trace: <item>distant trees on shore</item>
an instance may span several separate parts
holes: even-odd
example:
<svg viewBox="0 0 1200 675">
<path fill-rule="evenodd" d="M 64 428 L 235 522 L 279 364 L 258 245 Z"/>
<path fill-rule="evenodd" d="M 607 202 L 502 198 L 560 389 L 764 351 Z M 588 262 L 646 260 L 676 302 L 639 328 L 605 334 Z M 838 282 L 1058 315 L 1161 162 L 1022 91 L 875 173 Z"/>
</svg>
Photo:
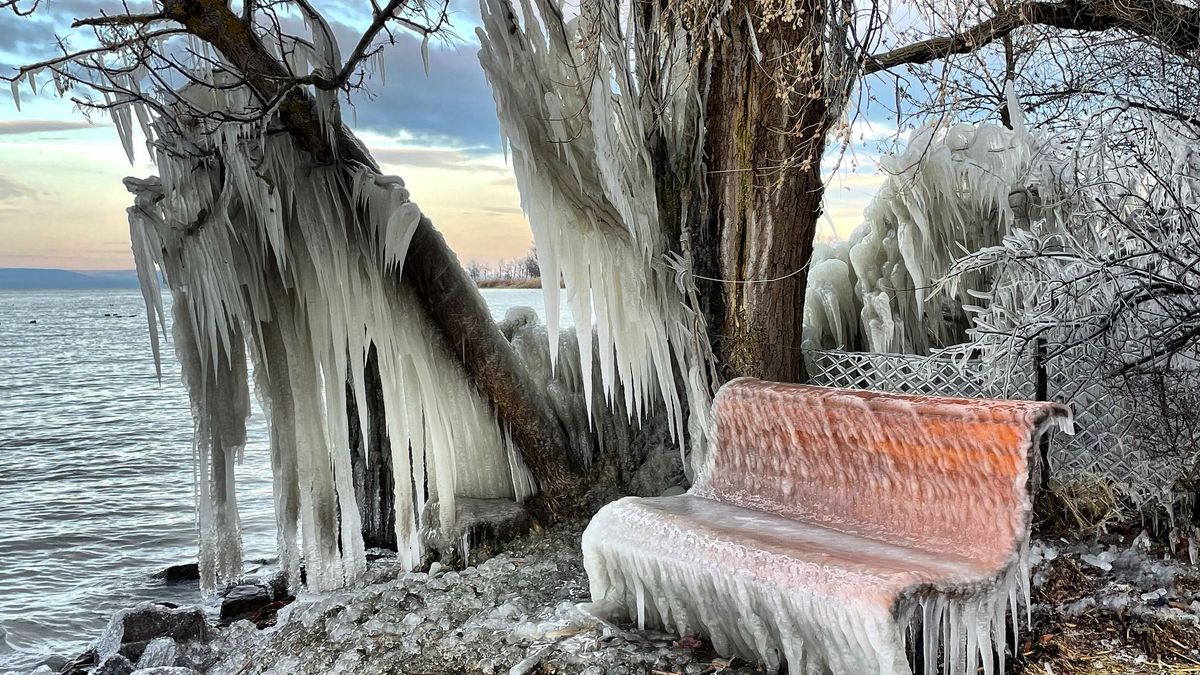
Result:
<svg viewBox="0 0 1200 675">
<path fill-rule="evenodd" d="M 469 277 L 481 287 L 522 287 L 535 288 L 540 287 L 541 272 L 536 253 L 536 248 L 532 246 L 524 256 L 509 260 L 502 260 L 492 265 L 488 265 L 474 260 L 470 261 L 466 267 Z"/>
</svg>

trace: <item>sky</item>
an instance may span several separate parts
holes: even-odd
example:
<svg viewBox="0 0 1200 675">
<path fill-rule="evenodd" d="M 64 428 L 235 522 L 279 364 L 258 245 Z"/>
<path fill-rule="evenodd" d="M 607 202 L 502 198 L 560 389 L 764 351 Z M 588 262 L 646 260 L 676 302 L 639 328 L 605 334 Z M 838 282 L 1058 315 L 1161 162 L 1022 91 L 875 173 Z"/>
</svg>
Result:
<svg viewBox="0 0 1200 675">
<path fill-rule="evenodd" d="M 429 75 L 423 69 L 419 38 L 406 35 L 386 52 L 386 82 L 372 81 L 343 114 L 387 173 L 403 176 L 413 198 L 443 234 L 462 262 L 475 261 L 491 264 L 525 255 L 533 241 L 521 209 L 516 182 L 502 152 L 494 103 L 476 55 L 474 2 L 454 3 L 453 37 L 430 44 Z M 0 95 L 0 267 L 45 267 L 78 270 L 132 269 L 125 210 L 131 201 L 120 180 L 128 175 L 144 177 L 156 171 L 142 151 L 131 166 L 107 117 L 93 114 L 90 121 L 70 103 L 49 92 L 35 96 L 24 86 L 20 112 L 8 95 Z M 98 3 L 84 0 L 51 0 L 32 20 L 0 12 L 0 73 L 54 55 L 54 34 L 63 34 L 73 18 L 95 14 Z M 820 238 L 844 237 L 860 222 L 862 210 L 883 179 L 869 171 L 831 182 Z M 361 4 L 347 0 L 317 2 L 347 42 L 356 36 Z"/>
</svg>

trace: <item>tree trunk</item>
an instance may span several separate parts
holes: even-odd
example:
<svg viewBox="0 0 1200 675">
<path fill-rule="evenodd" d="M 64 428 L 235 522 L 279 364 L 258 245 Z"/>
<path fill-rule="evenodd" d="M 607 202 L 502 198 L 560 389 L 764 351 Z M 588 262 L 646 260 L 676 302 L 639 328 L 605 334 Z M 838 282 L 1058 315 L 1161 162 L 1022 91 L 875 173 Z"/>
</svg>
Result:
<svg viewBox="0 0 1200 675">
<path fill-rule="evenodd" d="M 538 519 L 551 520 L 568 513 L 583 490 L 581 476 L 572 462 L 568 438 L 546 399 L 538 395 L 528 372 L 495 322 L 475 284 L 428 219 L 423 217 L 411 241 L 403 270 L 403 282 L 411 284 L 427 313 L 446 340 L 449 351 L 462 359 L 466 371 L 486 398 L 492 402 L 502 425 L 510 435 L 538 482 L 539 494 L 530 502 L 530 509 Z"/>
<path fill-rule="evenodd" d="M 364 545 L 369 548 L 396 549 L 394 476 L 390 441 L 387 436 L 382 390 L 376 350 L 373 344 L 369 350 L 364 372 L 368 429 L 360 429 L 357 405 L 351 383 L 346 384 L 351 457 L 355 493 L 361 520 Z"/>
<path fill-rule="evenodd" d="M 706 221 L 694 224 L 691 236 L 697 275 L 722 281 L 696 280 L 723 377 L 750 376 L 771 380 L 793 382 L 805 380 L 801 346 L 807 271 L 823 194 L 820 168 L 829 118 L 822 76 L 822 4 L 809 0 L 788 20 L 772 19 L 765 26 L 756 18 L 752 28 L 745 17 L 757 17 L 763 12 L 753 0 L 736 0 L 727 14 L 729 35 L 717 42 L 711 55 L 712 73 L 706 100 L 709 207 Z M 780 96 L 782 86 L 795 86 L 787 98 Z M 761 58 L 755 55 L 755 41 L 761 50 Z"/>
</svg>

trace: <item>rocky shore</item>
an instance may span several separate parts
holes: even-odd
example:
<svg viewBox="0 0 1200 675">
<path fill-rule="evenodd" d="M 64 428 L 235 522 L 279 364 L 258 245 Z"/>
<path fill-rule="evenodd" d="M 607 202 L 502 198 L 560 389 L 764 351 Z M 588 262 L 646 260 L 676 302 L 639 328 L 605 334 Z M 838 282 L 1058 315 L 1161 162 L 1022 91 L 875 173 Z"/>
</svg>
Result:
<svg viewBox="0 0 1200 675">
<path fill-rule="evenodd" d="M 364 580 L 343 592 L 292 598 L 260 577 L 234 587 L 225 596 L 223 616 L 214 621 L 200 609 L 146 604 L 118 613 L 87 654 L 69 664 L 39 667 L 35 674 L 70 673 L 74 675 L 312 674 L 581 673 L 588 675 L 762 673 L 757 665 L 718 656 L 705 641 L 690 636 L 680 637 L 599 620 L 580 607 L 589 597 L 579 551 L 580 526 L 565 525 L 517 539 L 498 554 L 456 571 L 436 563 L 426 572 L 403 572 L 392 557 L 375 557 Z M 1200 568 L 1168 559 L 1145 538 L 1110 538 L 1079 543 L 1040 540 L 1033 544 L 1033 630 L 1023 626 L 1012 673 L 1195 673 L 1200 665 Z"/>
</svg>

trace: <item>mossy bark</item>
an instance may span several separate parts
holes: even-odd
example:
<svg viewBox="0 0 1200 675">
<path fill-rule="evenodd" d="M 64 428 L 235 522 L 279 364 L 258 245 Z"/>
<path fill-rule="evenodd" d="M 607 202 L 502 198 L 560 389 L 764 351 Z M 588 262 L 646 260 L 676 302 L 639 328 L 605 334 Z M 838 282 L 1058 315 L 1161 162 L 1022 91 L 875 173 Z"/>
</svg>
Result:
<svg viewBox="0 0 1200 675">
<path fill-rule="evenodd" d="M 807 272 L 823 196 L 820 166 L 829 127 L 829 98 L 823 90 L 822 4 L 809 1 L 789 18 L 761 19 L 762 13 L 752 0 L 736 0 L 727 13 L 726 38 L 712 45 L 710 82 L 706 97 L 707 181 L 710 204 L 706 218 L 694 224 L 691 234 L 697 275 L 710 278 L 697 281 L 723 377 L 749 376 L 778 381 L 801 381 L 806 377 L 800 351 Z"/>
</svg>

